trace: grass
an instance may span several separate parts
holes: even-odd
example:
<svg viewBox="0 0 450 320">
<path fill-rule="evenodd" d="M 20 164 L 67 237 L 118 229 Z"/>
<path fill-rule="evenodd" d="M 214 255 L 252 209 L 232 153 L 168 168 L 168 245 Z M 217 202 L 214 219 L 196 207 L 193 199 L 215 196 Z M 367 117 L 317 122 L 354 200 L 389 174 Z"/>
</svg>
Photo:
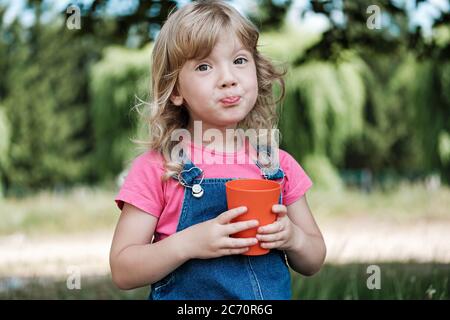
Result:
<svg viewBox="0 0 450 320">
<path fill-rule="evenodd" d="M 377 299 L 394 299 L 398 300 L 421 299 L 450 299 L 450 266 L 443 264 L 433 264 L 397 263 L 385 264 L 377 264 L 380 269 L 380 289 L 368 289 L 367 285 L 367 281 L 373 272 L 367 273 L 368 264 L 330 265 L 325 265 L 319 273 L 313 277 L 307 278 L 301 276 L 293 278 L 293 289 L 295 297 L 301 299 L 337 299 L 341 300 L 354 299 L 364 299 L 368 300 Z"/>
<path fill-rule="evenodd" d="M 43 236 L 76 234 L 103 231 L 112 231 L 120 213 L 114 202 L 115 191 L 104 189 L 79 188 L 65 193 L 44 192 L 24 198 L 12 198 L 0 199 L 0 236 L 21 234 L 31 237 L 37 241 Z M 308 278 L 297 275 L 293 277 L 293 290 L 295 299 L 450 299 L 450 265 L 435 264 L 406 263 L 379 264 L 381 271 L 381 290 L 369 290 L 366 285 L 368 275 L 366 271 L 368 264 L 334 265 L 325 265 L 315 277 Z M 399 222 L 407 222 L 422 219 L 432 219 L 445 220 L 449 219 L 450 189 L 445 187 L 432 191 L 426 189 L 423 185 L 401 185 L 386 192 L 376 190 L 369 194 L 353 190 L 346 190 L 342 192 L 329 192 L 313 188 L 308 194 L 308 201 L 313 213 L 320 225 L 322 221 L 363 216 L 384 219 L 394 219 Z M 113 285 L 109 276 L 83 276 L 81 290 L 67 290 L 65 278 L 51 277 L 27 278 L 13 278 L 5 274 L 0 276 L 0 299 L 145 299 L 148 295 L 148 287 L 129 291 L 120 291 Z"/>
<path fill-rule="evenodd" d="M 107 190 L 92 188 L 79 188 L 66 193 L 60 193 L 42 192 L 38 194 L 24 198 L 12 198 L 0 199 L 1 208 L 0 217 L 2 221 L 0 225 L 0 235 L 7 235 L 19 233 L 29 236 L 75 233 L 81 233 L 114 228 L 120 213 L 119 209 L 115 205 L 114 200 L 115 192 Z"/>
<path fill-rule="evenodd" d="M 368 265 L 364 264 L 340 265 L 325 265 L 319 273 L 313 277 L 304 277 L 297 275 L 293 275 L 293 298 L 302 300 L 315 299 L 404 299 L 450 299 L 450 266 L 438 264 L 380 264 L 381 278 L 381 288 L 371 290 L 367 288 L 366 282 L 369 275 L 366 272 Z M 142 288 L 126 291 L 119 290 L 113 284 L 109 276 L 94 276 L 81 279 L 81 290 L 68 290 L 66 284 L 66 280 L 59 278 L 34 278 L 28 279 L 6 278 L 0 279 L 0 299 L 136 299 L 140 300 L 148 298 L 149 288 Z"/>
<path fill-rule="evenodd" d="M 44 192 L 22 199 L 12 198 L 0 199 L 1 210 L 0 215 L 0 236 L 19 233 L 29 236 L 38 236 L 44 234 L 56 234 L 79 233 L 94 231 L 101 229 L 113 230 L 120 213 L 114 202 L 115 191 L 101 189 L 79 188 L 63 194 Z M 419 218 L 430 218 L 449 219 L 450 195 L 450 190 L 447 186 L 434 191 L 428 191 L 423 185 L 400 185 L 388 192 L 376 191 L 369 194 L 351 190 L 346 190 L 342 192 L 329 192 L 312 188 L 307 197 L 313 213 L 318 220 L 357 215 L 366 215 L 374 217 L 394 217 L 399 220 L 409 220 Z"/>
<path fill-rule="evenodd" d="M 347 189 L 341 192 L 329 192 L 312 188 L 307 197 L 311 208 L 314 215 L 320 219 L 337 218 L 350 216 L 365 215 L 373 217 L 386 218 L 394 218 L 400 221 L 410 221 L 418 218 L 437 219 L 450 219 L 450 214 L 448 210 L 450 206 L 450 188 L 445 186 L 435 190 L 429 190 L 422 184 L 402 183 L 386 191 L 376 189 L 370 193 L 366 193 L 353 189 Z"/>
</svg>

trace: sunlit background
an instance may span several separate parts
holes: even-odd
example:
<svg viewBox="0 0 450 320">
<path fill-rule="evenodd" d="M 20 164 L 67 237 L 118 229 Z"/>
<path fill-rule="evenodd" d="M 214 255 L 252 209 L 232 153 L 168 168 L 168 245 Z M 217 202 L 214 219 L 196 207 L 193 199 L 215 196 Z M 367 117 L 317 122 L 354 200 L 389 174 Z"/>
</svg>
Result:
<svg viewBox="0 0 450 320">
<path fill-rule="evenodd" d="M 288 67 L 286 97 L 280 105 L 281 147 L 293 155 L 315 182 L 307 196 L 310 206 L 324 235 L 328 250 L 326 263 L 320 272 L 312 277 L 293 275 L 294 299 L 450 299 L 450 2 L 445 0 L 323 1 L 254 0 L 229 2 L 253 21 L 261 33 L 259 49 L 278 65 Z M 133 107 L 149 98 L 150 56 L 153 42 L 172 7 L 184 5 L 190 1 L 91 1 L 0 0 L 0 299 L 146 299 L 149 288 L 122 291 L 113 286 L 109 270 L 108 257 L 113 231 L 120 212 L 113 201 L 124 172 L 132 159 L 142 151 L 129 139 L 145 137 L 146 129 Z"/>
</svg>

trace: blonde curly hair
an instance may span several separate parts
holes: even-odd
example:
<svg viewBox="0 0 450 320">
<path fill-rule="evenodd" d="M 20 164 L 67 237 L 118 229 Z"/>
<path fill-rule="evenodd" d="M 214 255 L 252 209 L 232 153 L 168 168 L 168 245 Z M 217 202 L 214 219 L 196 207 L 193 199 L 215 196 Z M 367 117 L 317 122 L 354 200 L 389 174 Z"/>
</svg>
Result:
<svg viewBox="0 0 450 320">
<path fill-rule="evenodd" d="M 171 159 L 171 150 L 180 141 L 172 141 L 171 137 L 173 132 L 178 129 L 187 128 L 189 121 L 189 114 L 186 108 L 177 107 L 171 102 L 170 97 L 177 84 L 179 73 L 185 62 L 191 59 L 203 59 L 211 53 L 220 35 L 226 32 L 236 35 L 247 50 L 251 52 L 256 65 L 258 89 L 258 95 L 257 100 L 253 108 L 245 118 L 237 124 L 236 129 L 253 129 L 257 130 L 262 129 L 275 129 L 278 125 L 278 117 L 275 106 L 285 97 L 285 85 L 283 77 L 287 73 L 286 68 L 280 71 L 276 69 L 272 62 L 258 51 L 259 32 L 253 23 L 243 16 L 235 9 L 223 1 L 211 0 L 209 1 L 194 1 L 175 11 L 171 11 L 156 40 L 152 51 L 151 94 L 150 103 L 145 103 L 149 109 L 144 121 L 148 124 L 149 137 L 147 141 L 141 141 L 146 147 L 159 152 L 163 155 L 165 172 L 161 178 L 164 182 L 173 176 L 177 176 L 183 168 L 182 163 Z M 280 98 L 275 101 L 273 91 L 273 81 L 278 81 L 280 85 Z"/>
</svg>

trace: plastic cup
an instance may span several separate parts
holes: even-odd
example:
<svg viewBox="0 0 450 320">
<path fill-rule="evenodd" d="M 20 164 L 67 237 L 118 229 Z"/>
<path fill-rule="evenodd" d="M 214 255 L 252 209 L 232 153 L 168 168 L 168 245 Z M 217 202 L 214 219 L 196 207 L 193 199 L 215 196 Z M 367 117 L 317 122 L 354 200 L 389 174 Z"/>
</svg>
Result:
<svg viewBox="0 0 450 320">
<path fill-rule="evenodd" d="M 243 238 L 256 237 L 257 229 L 261 226 L 267 225 L 275 222 L 277 215 L 272 212 L 273 205 L 279 203 L 279 199 L 281 191 L 281 187 L 278 182 L 264 179 L 239 179 L 229 181 L 225 183 L 228 210 L 242 206 L 248 207 L 246 212 L 231 221 L 234 222 L 252 220 L 259 220 L 259 225 L 255 228 L 249 229 L 230 235 L 235 238 Z M 269 253 L 270 249 L 261 248 L 259 242 L 256 245 L 250 246 L 248 251 L 243 255 L 263 255 Z"/>
</svg>

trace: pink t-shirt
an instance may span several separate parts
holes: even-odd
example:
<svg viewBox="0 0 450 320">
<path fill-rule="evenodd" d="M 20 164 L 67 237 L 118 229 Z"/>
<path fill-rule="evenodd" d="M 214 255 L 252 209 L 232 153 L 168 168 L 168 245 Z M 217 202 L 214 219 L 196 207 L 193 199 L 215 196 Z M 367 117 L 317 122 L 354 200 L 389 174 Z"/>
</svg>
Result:
<svg viewBox="0 0 450 320">
<path fill-rule="evenodd" d="M 157 152 L 150 150 L 135 158 L 122 185 L 115 199 L 119 209 L 123 209 L 124 201 L 157 218 L 158 218 L 154 241 L 158 241 L 176 232 L 184 197 L 184 187 L 172 178 L 164 182 L 160 179 L 164 171 L 163 156 Z M 254 148 L 248 143 L 238 151 L 232 152 L 221 152 L 213 151 L 207 147 L 188 142 L 189 157 L 196 166 L 203 170 L 204 178 L 251 178 L 262 179 L 261 172 L 254 162 L 250 160 L 256 154 Z M 286 151 L 279 149 L 279 163 L 285 174 L 282 189 L 283 204 L 288 206 L 301 198 L 312 185 L 312 181 L 294 158 Z M 215 157 L 216 161 L 219 156 L 222 160 L 221 164 L 208 162 L 206 157 Z M 195 162 L 201 154 L 203 161 Z M 276 181 L 281 182 L 281 179 Z"/>
</svg>

